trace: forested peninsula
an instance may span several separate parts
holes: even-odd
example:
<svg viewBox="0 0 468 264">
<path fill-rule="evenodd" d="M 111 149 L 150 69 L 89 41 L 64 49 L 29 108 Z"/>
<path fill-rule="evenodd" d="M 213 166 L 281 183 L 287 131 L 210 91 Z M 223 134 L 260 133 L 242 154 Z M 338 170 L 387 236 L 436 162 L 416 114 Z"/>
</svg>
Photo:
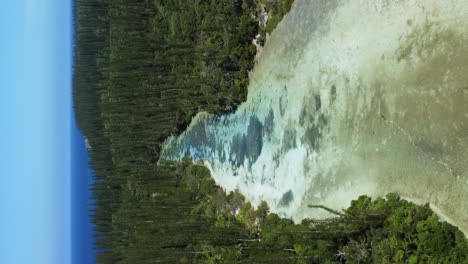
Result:
<svg viewBox="0 0 468 264">
<path fill-rule="evenodd" d="M 186 159 L 179 162 L 159 162 L 162 142 L 169 136 L 183 132 L 195 114 L 204 111 L 222 115 L 233 111 L 247 97 L 248 73 L 253 69 L 257 48 L 251 43 L 255 38 L 260 45 L 291 7 L 293 0 L 152 0 L 74 0 L 75 33 L 73 99 L 77 121 L 89 144 L 90 165 L 94 172 L 93 195 L 95 209 L 90 211 L 95 227 L 96 263 L 458 263 L 468 263 L 468 243 L 464 235 L 455 227 L 440 221 L 428 205 L 420 206 L 401 199 L 395 194 L 373 200 L 363 195 L 347 209 L 339 212 L 321 205 L 311 205 L 309 210 L 327 210 L 336 216 L 325 220 L 305 219 L 299 224 L 269 212 L 266 202 L 255 208 L 238 192 L 225 193 L 211 178 L 207 169 Z"/>
</svg>

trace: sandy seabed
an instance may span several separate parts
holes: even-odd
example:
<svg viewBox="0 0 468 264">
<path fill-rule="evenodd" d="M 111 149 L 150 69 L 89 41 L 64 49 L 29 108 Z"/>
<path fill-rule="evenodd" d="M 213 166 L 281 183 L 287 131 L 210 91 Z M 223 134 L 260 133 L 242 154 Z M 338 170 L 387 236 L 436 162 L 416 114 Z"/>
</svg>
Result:
<svg viewBox="0 0 468 264">
<path fill-rule="evenodd" d="M 290 12 L 279 25 L 264 48 L 251 77 L 248 99 L 234 114 L 223 116 L 201 113 L 195 117 L 187 131 L 179 137 L 168 139 L 163 155 L 169 159 L 179 159 L 184 156 L 189 156 L 207 165 L 218 184 L 229 190 L 237 189 L 256 205 L 262 200 L 267 201 L 274 212 L 299 220 L 306 217 L 328 217 L 325 212 L 307 208 L 307 204 L 320 204 L 337 209 L 349 207 L 350 201 L 362 195 L 381 196 L 394 191 L 418 203 L 429 202 L 438 214 L 468 233 L 468 5 L 465 0 L 415 0 L 397 1 L 375 0 L 297 0 Z"/>
</svg>

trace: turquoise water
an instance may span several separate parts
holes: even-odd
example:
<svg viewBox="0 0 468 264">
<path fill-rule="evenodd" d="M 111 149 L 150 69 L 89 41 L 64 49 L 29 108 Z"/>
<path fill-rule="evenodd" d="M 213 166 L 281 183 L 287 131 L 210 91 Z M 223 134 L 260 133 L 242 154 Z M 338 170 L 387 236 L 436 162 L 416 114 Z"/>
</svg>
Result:
<svg viewBox="0 0 468 264">
<path fill-rule="evenodd" d="M 256 205 L 262 200 L 266 200 L 274 212 L 299 220 L 305 217 L 326 217 L 325 212 L 308 209 L 307 204 L 321 204 L 337 209 L 348 207 L 351 200 L 363 194 L 374 196 L 395 192 L 421 203 L 430 202 L 434 209 L 447 220 L 468 231 L 468 5 L 462 0 L 439 1 L 433 0 L 387 1 L 383 0 L 299 1 L 271 35 L 251 76 L 248 99 L 234 114 L 222 116 L 199 113 L 185 133 L 166 142 L 163 158 L 174 159 L 190 156 L 208 167 L 218 184 L 229 190 L 237 189 Z"/>
</svg>

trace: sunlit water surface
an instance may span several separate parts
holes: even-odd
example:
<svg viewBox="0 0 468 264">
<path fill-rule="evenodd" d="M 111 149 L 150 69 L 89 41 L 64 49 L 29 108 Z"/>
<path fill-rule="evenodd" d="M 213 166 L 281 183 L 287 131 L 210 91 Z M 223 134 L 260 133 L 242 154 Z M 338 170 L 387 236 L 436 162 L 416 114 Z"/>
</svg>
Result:
<svg viewBox="0 0 468 264">
<path fill-rule="evenodd" d="M 308 204 L 320 204 L 337 209 L 348 207 L 350 201 L 363 194 L 378 196 L 392 191 L 421 203 L 429 202 L 437 211 L 466 232 L 468 228 L 468 4 L 465 0 L 298 0 L 270 38 L 251 76 L 248 100 L 233 114 L 223 116 L 201 113 L 196 116 L 187 131 L 179 137 L 167 140 L 163 157 L 167 159 L 178 159 L 189 156 L 206 165 L 219 185 L 229 190 L 237 189 L 255 204 L 265 199 L 274 212 L 299 220 L 305 217 L 327 217 L 324 211 L 306 208 Z"/>
</svg>

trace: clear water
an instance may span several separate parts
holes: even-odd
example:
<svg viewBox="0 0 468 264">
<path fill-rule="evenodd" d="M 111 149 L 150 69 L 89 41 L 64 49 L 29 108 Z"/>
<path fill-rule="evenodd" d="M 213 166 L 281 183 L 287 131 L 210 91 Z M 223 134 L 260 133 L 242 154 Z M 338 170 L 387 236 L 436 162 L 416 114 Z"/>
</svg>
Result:
<svg viewBox="0 0 468 264">
<path fill-rule="evenodd" d="M 299 220 L 305 217 L 327 217 L 324 211 L 306 208 L 308 204 L 320 204 L 337 209 L 348 207 L 350 201 L 363 194 L 375 196 L 393 192 L 422 203 L 429 202 L 437 211 L 466 232 L 468 227 L 468 4 L 465 0 L 298 0 L 270 38 L 251 76 L 248 100 L 233 114 L 222 116 L 199 113 L 185 133 L 166 142 L 163 158 L 177 160 L 187 155 L 208 166 L 218 184 L 229 190 L 237 189 L 256 205 L 262 200 L 267 201 L 274 212 Z"/>
</svg>

